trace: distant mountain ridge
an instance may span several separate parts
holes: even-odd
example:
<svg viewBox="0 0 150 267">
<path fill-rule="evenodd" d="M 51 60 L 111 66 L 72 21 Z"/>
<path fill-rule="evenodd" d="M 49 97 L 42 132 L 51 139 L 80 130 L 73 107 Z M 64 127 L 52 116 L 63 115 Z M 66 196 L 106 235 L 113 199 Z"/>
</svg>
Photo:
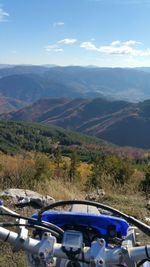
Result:
<svg viewBox="0 0 150 267">
<path fill-rule="evenodd" d="M 14 66 L 0 67 L 0 96 L 10 97 L 14 97 L 20 100 L 27 101 L 29 104 L 41 98 L 48 97 L 90 98 L 101 97 L 111 99 L 120 99 L 133 102 L 138 102 L 150 98 L 150 73 L 147 68 L 130 69 L 124 68 L 106 68 L 90 67 L 70 66 L 66 67 L 52 66 Z"/>
</svg>

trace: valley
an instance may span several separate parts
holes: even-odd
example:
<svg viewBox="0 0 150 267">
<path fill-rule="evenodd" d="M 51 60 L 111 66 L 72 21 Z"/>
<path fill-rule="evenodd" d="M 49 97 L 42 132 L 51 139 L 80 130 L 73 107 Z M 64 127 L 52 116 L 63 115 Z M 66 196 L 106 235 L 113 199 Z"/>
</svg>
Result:
<svg viewBox="0 0 150 267">
<path fill-rule="evenodd" d="M 8 120 L 41 123 L 45 125 L 54 125 L 100 138 L 120 146 L 131 146 L 139 148 L 148 149 L 150 148 L 150 142 L 149 138 L 150 130 L 150 121 L 149 117 L 150 111 L 150 101 L 148 100 L 138 103 L 132 103 L 124 101 L 114 101 L 101 98 L 91 99 L 83 99 L 79 98 L 75 99 L 63 98 L 46 98 L 38 100 L 38 101 L 19 110 L 5 114 L 0 115 L 1 120 Z"/>
</svg>

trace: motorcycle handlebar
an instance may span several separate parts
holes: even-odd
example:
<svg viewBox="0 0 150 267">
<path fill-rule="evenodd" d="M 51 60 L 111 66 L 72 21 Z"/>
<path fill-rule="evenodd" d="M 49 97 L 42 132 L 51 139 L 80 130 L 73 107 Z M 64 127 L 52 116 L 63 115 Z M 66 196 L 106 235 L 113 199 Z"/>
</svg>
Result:
<svg viewBox="0 0 150 267">
<path fill-rule="evenodd" d="M 41 242 L 37 240 L 32 238 L 27 238 L 24 240 L 20 238 L 19 234 L 15 233 L 17 232 L 10 231 L 2 227 L 0 227 L 0 239 L 5 242 L 7 241 L 9 243 L 15 247 L 19 248 L 34 254 L 37 254 L 39 249 L 40 243 Z"/>
<path fill-rule="evenodd" d="M 136 261 L 147 259 L 149 260 L 150 250 L 150 246 L 140 246 L 142 247 L 123 248 L 125 247 L 111 249 L 107 248 L 105 250 L 106 256 L 105 258 L 107 263 L 112 263 L 116 264 L 120 262 L 120 258 L 124 255 L 127 254 L 131 260 Z M 16 232 L 10 231 L 2 227 L 0 227 L 0 239 L 5 242 L 7 241 L 8 242 L 16 248 L 19 248 L 32 254 L 34 254 L 38 255 L 39 253 L 40 248 L 41 244 L 41 240 L 38 240 L 28 237 L 25 239 L 21 239 L 19 235 Z M 54 257 L 67 259 L 68 258 L 64 251 L 63 252 L 62 245 L 57 243 L 54 246 L 53 251 L 53 255 Z M 90 247 L 85 247 L 84 250 L 84 258 L 85 262 L 90 262 L 91 260 L 91 254 Z M 80 256 L 82 257 L 78 259 L 82 259 L 83 255 Z"/>
</svg>

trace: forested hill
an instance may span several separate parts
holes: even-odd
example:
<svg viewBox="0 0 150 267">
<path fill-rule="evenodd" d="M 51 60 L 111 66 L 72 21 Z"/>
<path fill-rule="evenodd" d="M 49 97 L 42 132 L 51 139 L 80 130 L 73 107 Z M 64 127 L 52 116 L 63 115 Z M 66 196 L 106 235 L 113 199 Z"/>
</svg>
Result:
<svg viewBox="0 0 150 267">
<path fill-rule="evenodd" d="M 27 151 L 34 151 L 47 153 L 52 155 L 59 147 L 62 153 L 62 154 L 67 156 L 74 151 L 79 155 L 80 159 L 86 161 L 90 161 L 92 157 L 97 154 L 115 154 L 124 157 L 137 159 L 142 158 L 150 153 L 141 149 L 125 148 L 118 147 L 104 141 L 100 139 L 75 132 L 58 127 L 54 126 L 46 126 L 38 124 L 28 123 L 22 123 L 9 121 L 7 122 L 0 121 L 0 152 L 13 155 Z"/>
<path fill-rule="evenodd" d="M 61 128 L 53 126 L 45 126 L 38 124 L 25 123 L 9 122 L 0 121 L 0 151 L 4 153 L 12 154 L 21 153 L 24 151 L 36 151 L 48 153 L 52 153 L 59 145 L 65 153 L 69 153 L 69 148 L 76 149 L 78 147 L 83 149 L 84 150 L 86 146 L 90 146 L 92 151 L 92 145 L 96 149 L 109 146 L 108 144 L 102 140 L 92 137 Z"/>
</svg>

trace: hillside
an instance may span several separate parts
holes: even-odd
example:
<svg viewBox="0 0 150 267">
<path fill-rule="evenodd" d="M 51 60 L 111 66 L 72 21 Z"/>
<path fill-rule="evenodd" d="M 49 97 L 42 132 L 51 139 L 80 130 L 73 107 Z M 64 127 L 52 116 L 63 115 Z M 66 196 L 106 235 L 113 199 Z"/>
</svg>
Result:
<svg viewBox="0 0 150 267">
<path fill-rule="evenodd" d="M 14 98 L 4 97 L 0 97 L 0 114 L 4 113 L 8 113 L 14 111 L 16 111 L 20 109 L 26 105 L 26 103 L 20 100 Z"/>
<path fill-rule="evenodd" d="M 36 100 L 46 97 L 54 97 L 87 98 L 106 97 L 110 99 L 119 99 L 136 102 L 144 100 L 150 97 L 150 73 L 143 69 L 112 68 L 84 67 L 74 66 L 62 67 L 54 66 L 50 67 L 40 66 L 8 66 L 10 67 L 0 68 L 0 95 L 7 97 L 14 97 L 32 104 Z"/>
<path fill-rule="evenodd" d="M 88 157 L 91 150 L 91 152 L 104 147 L 108 147 L 107 143 L 99 139 L 81 134 L 68 130 L 63 129 L 58 127 L 50 126 L 44 126 L 37 124 L 26 123 L 6 122 L 0 121 L 0 133 L 1 131 L 0 140 L 0 151 L 7 154 L 12 154 L 23 153 L 23 151 L 35 151 L 44 152 L 50 154 L 52 154 L 59 145 L 62 151 L 65 155 L 69 154 L 73 150 L 78 150 L 82 157 Z M 89 145 L 89 151 L 87 150 Z M 112 146 L 114 145 L 109 145 Z"/>
<path fill-rule="evenodd" d="M 135 104 L 122 101 L 111 101 L 99 98 L 91 100 L 84 99 L 54 98 L 48 98 L 39 100 L 33 104 L 18 111 L 9 113 L 9 114 L 1 116 L 1 119 L 9 119 L 15 121 L 37 122 L 48 125 L 53 124 L 65 128 L 71 129 L 82 133 L 100 138 L 120 146 L 130 146 L 147 149 L 150 149 L 150 142 L 149 138 L 150 130 L 150 102 L 149 100 Z"/>
<path fill-rule="evenodd" d="M 140 104 L 135 105 L 131 113 L 109 126 L 97 136 L 111 142 L 115 143 L 119 145 L 125 145 L 144 148 L 145 149 L 149 149 L 150 147 L 150 142 L 149 138 L 150 132 L 150 100 L 147 100 L 143 102 L 138 103 Z"/>
<path fill-rule="evenodd" d="M 79 98 L 75 99 L 63 98 L 46 98 L 39 100 L 33 104 L 26 107 L 16 112 L 13 112 L 8 115 L 4 114 L 4 118 L 11 118 L 12 120 L 27 121 L 39 122 L 48 124 L 53 123 L 63 127 L 73 128 L 80 131 L 86 123 L 89 123 L 89 127 L 90 127 L 98 121 L 99 124 L 98 118 L 103 120 L 112 114 L 117 114 L 122 112 L 126 109 L 126 115 L 124 112 L 124 116 L 128 116 L 129 112 L 137 105 L 122 101 L 110 101 L 102 98 L 98 98 L 91 100 Z"/>
<path fill-rule="evenodd" d="M 24 123 L 8 121 L 9 122 L 0 121 L 0 152 L 7 154 L 13 155 L 23 153 L 26 151 L 34 151 L 46 153 L 51 154 L 55 153 L 55 152 L 58 147 L 61 149 L 61 153 L 65 156 L 69 156 L 75 150 L 80 159 L 84 161 L 90 161 L 92 157 L 98 154 L 115 154 L 119 156 L 119 157 L 137 159 L 143 159 L 149 157 L 149 152 L 141 149 L 136 149 L 127 147 L 125 148 L 115 146 L 112 144 L 100 139 L 75 132 L 51 125 L 51 126 L 42 125 L 34 123 Z"/>
</svg>

